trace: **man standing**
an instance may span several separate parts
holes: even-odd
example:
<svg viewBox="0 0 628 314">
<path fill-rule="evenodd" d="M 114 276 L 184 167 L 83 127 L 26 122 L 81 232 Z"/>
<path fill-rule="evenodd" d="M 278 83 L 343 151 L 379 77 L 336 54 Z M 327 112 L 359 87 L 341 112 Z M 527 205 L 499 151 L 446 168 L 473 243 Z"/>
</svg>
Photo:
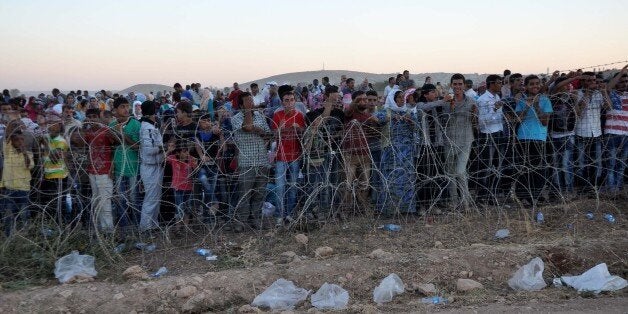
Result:
<svg viewBox="0 0 628 314">
<path fill-rule="evenodd" d="M 457 73 L 452 76 L 450 80 L 450 84 L 453 90 L 454 94 L 449 106 L 444 106 L 443 111 L 443 123 L 445 130 L 445 172 L 449 177 L 448 189 L 452 204 L 456 207 L 461 200 L 465 210 L 469 208 L 470 196 L 468 186 L 468 179 L 467 168 L 473 140 L 473 131 L 474 117 L 476 110 L 476 102 L 464 95 L 464 83 L 465 79 L 462 74 Z"/>
<path fill-rule="evenodd" d="M 580 180 L 581 186 L 599 187 L 601 185 L 602 171 L 602 135 L 601 116 L 602 108 L 609 110 L 610 104 L 606 90 L 599 91 L 594 72 L 584 72 L 579 82 L 583 89 L 577 91 L 577 112 L 580 112 L 575 126 L 576 140 L 576 146 L 578 153 L 576 176 Z M 593 165 L 588 168 L 587 165 Z"/>
<path fill-rule="evenodd" d="M 158 218 L 160 206 L 162 183 L 164 171 L 164 158 L 163 141 L 160 130 L 156 127 L 155 104 L 151 101 L 145 101 L 142 105 L 142 112 L 143 116 L 141 120 L 140 133 L 140 174 L 145 192 L 144 201 L 142 205 L 140 224 L 140 231 L 145 232 L 149 232 L 159 227 Z"/>
<path fill-rule="evenodd" d="M 539 198 L 544 184 L 545 164 L 545 144 L 547 137 L 549 119 L 550 115 L 553 111 L 550 100 L 545 95 L 540 94 L 541 82 L 539 78 L 535 75 L 528 75 L 524 81 L 525 91 L 518 102 L 515 111 L 520 122 L 518 127 L 517 136 L 521 145 L 521 153 L 523 160 L 522 167 L 516 185 L 516 191 L 518 195 L 526 205 L 535 207 Z"/>
<path fill-rule="evenodd" d="M 625 65 L 619 73 L 615 75 L 608 85 L 608 89 L 611 90 L 610 98 L 612 103 L 612 110 L 608 111 L 607 118 L 604 131 L 607 139 L 607 147 L 609 156 L 608 161 L 607 187 L 609 192 L 613 194 L 619 193 L 623 186 L 624 177 L 626 166 L 628 162 L 628 71 L 628 65 Z"/>
<path fill-rule="evenodd" d="M 242 93 L 237 82 L 234 82 L 233 85 L 233 89 L 230 93 L 227 98 L 231 102 L 233 111 L 237 111 L 239 109 L 238 105 L 238 101 L 240 93 Z"/>
<path fill-rule="evenodd" d="M 256 107 L 265 107 L 265 102 L 264 95 L 259 92 L 259 87 L 257 83 L 252 83 L 251 85 L 250 83 L 251 96 L 253 100 L 255 108 Z"/>
<path fill-rule="evenodd" d="M 289 91 L 281 94 L 283 110 L 277 112 L 273 115 L 272 122 L 272 129 L 275 130 L 277 141 L 277 158 L 275 171 L 276 175 L 276 189 L 279 200 L 279 216 L 277 219 L 277 226 L 283 226 L 284 220 L 288 222 L 293 222 L 294 218 L 292 217 L 293 211 L 296 205 L 297 193 L 296 184 L 300 169 L 300 160 L 302 151 L 300 140 L 300 136 L 305 127 L 305 120 L 303 114 L 295 109 L 295 97 L 294 92 Z M 290 185 L 286 188 L 286 184 Z"/>
<path fill-rule="evenodd" d="M 116 195 L 114 204 L 116 216 L 116 221 L 119 228 L 123 228 L 132 223 L 138 223 L 139 210 L 138 207 L 138 192 L 137 185 L 139 161 L 138 146 L 140 135 L 140 129 L 141 125 L 139 121 L 130 117 L 130 110 L 129 101 L 123 97 L 117 97 L 113 104 L 113 109 L 116 120 L 112 121 L 109 126 L 115 133 L 119 142 L 115 149 L 113 159 L 113 172 L 115 180 Z"/>
<path fill-rule="evenodd" d="M 387 99 L 388 94 L 394 89 L 399 89 L 399 86 L 396 86 L 395 81 L 396 83 L 396 81 L 395 77 L 389 77 L 388 82 L 388 84 L 384 89 L 383 99 Z"/>
<path fill-rule="evenodd" d="M 487 90 L 477 101 L 478 111 L 478 117 L 479 137 L 478 141 L 480 162 L 480 190 L 478 200 L 479 202 L 495 204 L 497 195 L 497 187 L 501 174 L 501 166 L 505 149 L 503 145 L 505 141 L 503 130 L 503 121 L 502 105 L 499 95 L 502 85 L 502 79 L 497 75 L 489 75 L 486 80 Z M 474 98 L 465 93 L 466 97 Z"/>
<path fill-rule="evenodd" d="M 265 189 L 269 172 L 269 161 L 266 148 L 266 142 L 272 133 L 263 114 L 259 111 L 254 109 L 253 97 L 249 93 L 243 92 L 239 99 L 242 110 L 231 118 L 234 140 L 239 150 L 238 163 L 238 194 L 240 198 L 236 205 L 235 212 L 231 218 L 236 222 L 233 228 L 237 233 L 244 229 L 243 224 L 251 214 L 255 218 L 250 224 L 255 228 L 261 229 L 264 227 L 261 215 L 261 207 L 266 194 Z"/>
</svg>

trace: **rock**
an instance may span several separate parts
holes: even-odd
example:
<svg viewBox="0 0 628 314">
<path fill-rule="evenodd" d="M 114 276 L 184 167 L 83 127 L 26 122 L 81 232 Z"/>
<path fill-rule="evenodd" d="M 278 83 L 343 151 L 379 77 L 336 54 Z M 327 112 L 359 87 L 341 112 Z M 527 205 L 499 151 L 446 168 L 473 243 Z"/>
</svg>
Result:
<svg viewBox="0 0 628 314">
<path fill-rule="evenodd" d="M 468 273 L 468 277 L 470 278 L 473 277 L 473 273 L 474 275 L 473 271 L 469 271 Z"/>
<path fill-rule="evenodd" d="M 299 243 L 303 245 L 307 245 L 307 244 L 309 240 L 307 236 L 303 234 L 299 234 L 295 235 L 295 240 Z"/>
<path fill-rule="evenodd" d="M 323 258 L 331 256 L 333 254 L 333 250 L 332 248 L 327 246 L 322 246 L 324 247 L 318 247 L 315 251 L 315 257 Z"/>
<path fill-rule="evenodd" d="M 456 283 L 456 287 L 458 291 L 464 292 L 483 288 L 483 285 L 475 280 L 463 278 L 459 278 Z"/>
<path fill-rule="evenodd" d="M 242 306 L 238 309 L 237 313 L 263 313 L 261 312 L 263 311 L 258 308 L 247 304 Z"/>
<path fill-rule="evenodd" d="M 443 256 L 442 259 L 444 260 L 448 260 L 449 258 L 449 256 Z"/>
<path fill-rule="evenodd" d="M 466 271 L 461 271 L 459 274 L 460 277 L 467 278 L 468 276 L 468 272 Z"/>
<path fill-rule="evenodd" d="M 197 288 L 194 286 L 184 286 L 177 290 L 172 291 L 171 294 L 172 296 L 180 298 L 187 298 L 193 295 L 197 292 Z"/>
<path fill-rule="evenodd" d="M 421 284 L 417 285 L 416 290 L 417 290 L 424 295 L 429 296 L 435 295 L 437 292 L 435 285 L 431 283 L 427 283 L 429 284 Z"/>
<path fill-rule="evenodd" d="M 62 291 L 58 294 L 60 295 L 64 298 L 68 298 L 69 297 L 73 294 L 73 290 L 65 290 L 63 291 Z"/>
<path fill-rule="evenodd" d="M 136 280 L 144 280 L 149 279 L 149 276 L 147 272 L 138 265 L 135 265 L 128 268 L 122 273 L 123 277 L 129 280 L 135 279 Z"/>
<path fill-rule="evenodd" d="M 392 257 L 392 253 L 385 251 L 381 249 L 376 249 L 369 254 L 368 257 L 374 259 L 388 259 Z"/>
<path fill-rule="evenodd" d="M 203 283 L 204 279 L 199 276 L 195 276 L 191 278 L 193 279 L 193 280 L 200 284 Z"/>
<path fill-rule="evenodd" d="M 115 300 L 119 300 L 123 298 L 124 298 L 124 294 L 122 293 L 118 293 L 114 295 L 113 298 Z"/>
<path fill-rule="evenodd" d="M 440 241 L 435 241 L 434 244 L 434 248 L 440 248 L 438 249 L 444 248 L 444 246 L 442 242 Z"/>
<path fill-rule="evenodd" d="M 187 312 L 200 312 L 203 310 L 207 297 L 204 293 L 200 293 L 195 295 L 185 302 L 182 307 L 182 311 Z"/>
<path fill-rule="evenodd" d="M 288 263 L 292 262 L 295 258 L 297 256 L 295 252 L 291 251 L 287 251 L 280 254 L 280 263 Z"/>
</svg>

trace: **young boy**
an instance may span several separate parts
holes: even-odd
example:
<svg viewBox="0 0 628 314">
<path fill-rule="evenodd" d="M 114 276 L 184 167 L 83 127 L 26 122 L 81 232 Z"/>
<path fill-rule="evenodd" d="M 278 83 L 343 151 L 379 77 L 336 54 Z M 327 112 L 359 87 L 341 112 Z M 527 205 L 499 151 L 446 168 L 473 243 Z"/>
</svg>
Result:
<svg viewBox="0 0 628 314">
<path fill-rule="evenodd" d="M 62 199 L 66 192 L 67 186 L 68 169 L 66 165 L 66 156 L 69 146 L 63 136 L 63 126 L 61 117 L 53 112 L 49 112 L 46 118 L 48 131 L 47 137 L 43 138 L 45 148 L 43 161 L 44 179 L 41 184 L 42 200 L 46 207 L 53 206 L 54 212 L 57 216 L 58 223 L 66 222 L 67 224 L 73 220 L 72 213 L 68 211 L 62 212 Z"/>
<path fill-rule="evenodd" d="M 24 144 L 24 136 L 21 129 L 22 125 L 21 122 L 16 120 L 7 127 L 6 137 L 2 144 L 2 151 L 4 158 L 3 163 L 4 171 L 0 183 L 0 187 L 3 187 L 2 200 L 0 203 L 6 212 L 4 217 L 5 231 L 6 236 L 10 236 L 13 232 L 14 222 L 20 218 L 25 225 L 29 217 L 29 213 L 26 208 L 28 204 L 28 195 L 30 190 L 31 170 L 34 165 L 32 152 L 28 151 Z"/>
</svg>

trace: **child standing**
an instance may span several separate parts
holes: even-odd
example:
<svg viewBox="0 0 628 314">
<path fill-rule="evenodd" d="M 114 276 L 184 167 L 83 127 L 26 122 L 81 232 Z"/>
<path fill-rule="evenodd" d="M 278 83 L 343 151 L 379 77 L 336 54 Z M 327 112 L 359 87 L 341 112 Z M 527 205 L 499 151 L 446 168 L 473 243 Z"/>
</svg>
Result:
<svg viewBox="0 0 628 314">
<path fill-rule="evenodd" d="M 175 202 L 177 209 L 175 217 L 177 222 L 183 221 L 183 223 L 187 225 L 189 221 L 189 217 L 188 213 L 190 210 L 189 202 L 192 198 L 193 183 L 192 179 L 192 175 L 197 165 L 196 159 L 190 156 L 189 149 L 186 142 L 182 141 L 178 141 L 177 143 L 171 142 L 168 145 L 167 156 L 167 162 L 171 165 L 173 174 L 172 177 L 172 187 L 174 191 Z M 175 231 L 179 231 L 181 226 L 178 226 Z"/>
<path fill-rule="evenodd" d="M 6 212 L 4 217 L 5 233 L 8 237 L 12 233 L 14 226 L 14 222 L 20 218 L 25 225 L 29 217 L 29 213 L 27 209 L 28 201 L 28 197 L 30 189 L 31 171 L 34 165 L 32 152 L 28 151 L 24 144 L 24 136 L 21 129 L 22 126 L 20 121 L 16 120 L 8 126 L 5 139 L 2 144 L 2 151 L 4 157 L 3 164 L 4 169 L 0 183 L 0 187 L 4 188 L 1 202 L 0 203 Z"/>
</svg>

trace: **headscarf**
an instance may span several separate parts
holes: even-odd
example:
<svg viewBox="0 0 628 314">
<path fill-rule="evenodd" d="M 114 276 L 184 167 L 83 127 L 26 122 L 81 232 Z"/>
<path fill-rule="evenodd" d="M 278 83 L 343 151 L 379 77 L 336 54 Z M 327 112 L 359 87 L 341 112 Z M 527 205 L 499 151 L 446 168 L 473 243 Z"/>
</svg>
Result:
<svg viewBox="0 0 628 314">
<path fill-rule="evenodd" d="M 403 93 L 400 89 L 396 89 L 394 88 L 388 93 L 384 106 L 384 108 L 389 109 L 395 112 L 401 113 L 406 112 L 407 108 L 406 108 L 405 104 L 401 107 L 396 104 L 395 99 L 395 95 L 399 92 Z M 404 104 L 405 102 L 405 97 L 404 99 Z"/>
<path fill-rule="evenodd" d="M 143 112 L 141 108 L 142 102 L 137 100 L 133 102 L 132 111 L 134 117 L 139 120 L 142 116 L 142 112 Z M 138 107 L 139 105 L 139 109 Z"/>
</svg>

